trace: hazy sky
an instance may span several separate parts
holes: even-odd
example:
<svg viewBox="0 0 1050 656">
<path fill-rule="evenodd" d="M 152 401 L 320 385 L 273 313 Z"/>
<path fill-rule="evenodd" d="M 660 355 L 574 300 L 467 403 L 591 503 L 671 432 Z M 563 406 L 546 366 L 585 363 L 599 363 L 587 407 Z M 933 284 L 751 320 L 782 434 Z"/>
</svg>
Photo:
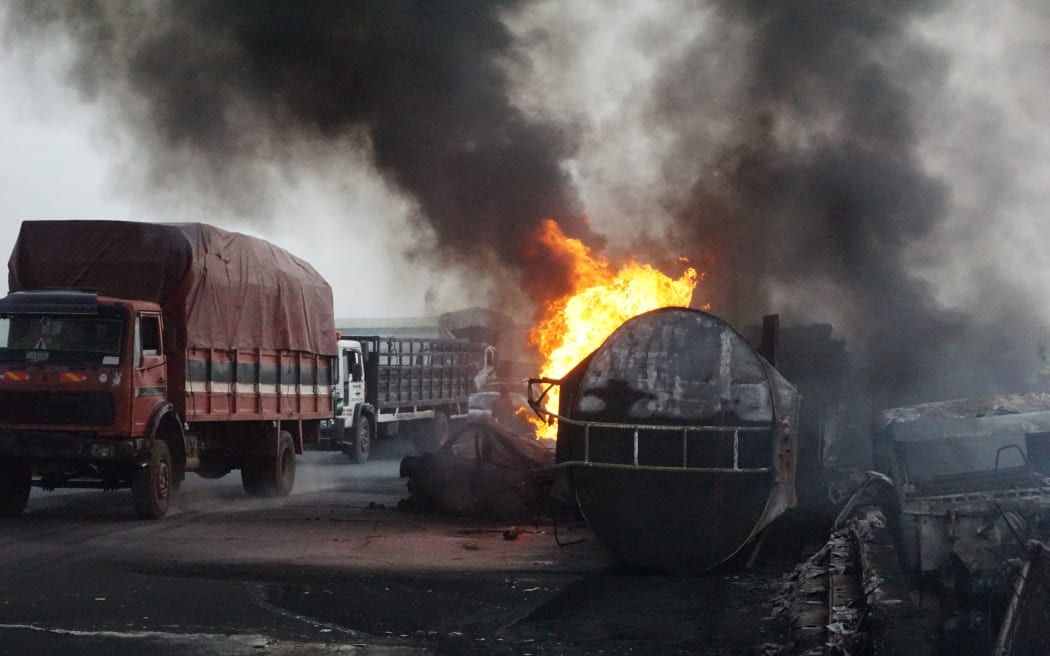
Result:
<svg viewBox="0 0 1050 656">
<path fill-rule="evenodd" d="M 446 283 L 404 259 L 401 252 L 408 230 L 402 226 L 409 202 L 389 190 L 367 164 L 349 152 L 334 160 L 318 162 L 297 180 L 281 179 L 272 194 L 276 201 L 263 216 L 240 216 L 218 203 L 184 190 L 143 192 L 134 171 L 138 154 L 98 105 L 85 101 L 67 80 L 68 50 L 59 43 L 53 50 L 27 53 L 4 47 L 0 59 L 0 248 L 5 263 L 22 220 L 30 218 L 107 218 L 161 221 L 201 221 L 267 238 L 311 262 L 333 286 L 337 317 L 417 316 L 470 306 L 471 299 L 458 293 L 455 280 Z"/>
<path fill-rule="evenodd" d="M 438 270 L 406 258 L 402 251 L 420 236 L 405 225 L 414 202 L 389 188 L 366 161 L 349 147 L 296 173 L 295 179 L 273 172 L 269 186 L 276 201 L 260 216 L 245 216 L 189 189 L 143 190 L 136 159 L 142 157 L 105 106 L 79 94 L 68 70 L 74 54 L 68 44 L 57 38 L 28 51 L 5 44 L 0 62 L 0 184 L 0 253 L 9 253 L 20 221 L 27 218 L 114 218 L 162 221 L 203 221 L 265 237 L 311 261 L 334 286 L 337 316 L 410 316 L 457 309 L 481 302 L 459 283 L 465 276 L 474 290 L 478 277 L 468 270 Z M 580 156 L 564 163 L 579 185 L 592 221 L 612 230 L 612 246 L 631 243 L 658 208 L 652 195 L 651 177 L 659 175 L 659 135 L 645 129 L 642 105 L 631 107 L 633 94 L 642 93 L 653 71 L 650 58 L 629 46 L 639 22 L 661 17 L 654 7 L 643 3 L 624 2 L 607 10 L 583 3 L 537 3 L 507 19 L 520 38 L 521 68 L 512 71 L 518 83 L 515 101 L 534 114 L 547 114 L 559 121 L 577 121 L 584 129 Z M 549 48 L 574 50 L 572 66 L 562 68 Z M 551 24 L 578 25 L 583 29 L 562 44 L 569 34 L 545 30 Z M 695 31 L 679 31 L 680 46 L 686 44 Z M 635 162 L 630 173 L 621 167 L 625 157 Z"/>
</svg>

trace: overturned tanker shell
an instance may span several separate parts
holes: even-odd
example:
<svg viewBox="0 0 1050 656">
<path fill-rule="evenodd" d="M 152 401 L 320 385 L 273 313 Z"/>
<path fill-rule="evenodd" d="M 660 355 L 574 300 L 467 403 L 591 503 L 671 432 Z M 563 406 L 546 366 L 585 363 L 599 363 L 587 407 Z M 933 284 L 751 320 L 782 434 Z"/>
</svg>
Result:
<svg viewBox="0 0 1050 656">
<path fill-rule="evenodd" d="M 684 308 L 664 308 L 628 320 L 562 381 L 557 458 L 560 467 L 571 472 L 579 507 L 592 529 L 607 548 L 625 563 L 676 573 L 699 573 L 728 560 L 774 519 L 796 503 L 794 480 L 798 392 L 732 328 L 714 315 Z"/>
</svg>

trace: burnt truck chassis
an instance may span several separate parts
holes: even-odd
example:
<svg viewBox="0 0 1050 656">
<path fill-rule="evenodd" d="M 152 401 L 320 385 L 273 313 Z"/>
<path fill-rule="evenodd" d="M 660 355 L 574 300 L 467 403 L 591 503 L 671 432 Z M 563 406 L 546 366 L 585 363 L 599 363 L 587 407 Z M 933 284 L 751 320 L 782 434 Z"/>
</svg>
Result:
<svg viewBox="0 0 1050 656">
<path fill-rule="evenodd" d="M 825 546 L 797 569 L 785 585 L 780 611 L 790 611 L 795 624 L 789 654 L 994 654 L 998 656 L 1032 656 L 1045 653 L 1044 635 L 1050 630 L 1050 582 L 1046 545 L 1050 534 L 1050 394 L 1027 394 L 934 403 L 885 411 L 872 433 L 875 462 L 882 473 L 870 472 L 844 507 Z"/>
<path fill-rule="evenodd" d="M 884 411 L 881 425 L 873 434 L 877 467 L 893 478 L 896 495 L 895 519 L 902 567 L 913 576 L 925 610 L 944 619 L 947 633 L 967 634 L 967 626 L 988 633 L 988 626 L 999 623 L 1015 577 L 1027 553 L 1027 541 L 1050 539 L 1050 462 L 1045 456 L 1050 450 L 1050 395 L 1028 394 L 936 403 Z"/>
</svg>

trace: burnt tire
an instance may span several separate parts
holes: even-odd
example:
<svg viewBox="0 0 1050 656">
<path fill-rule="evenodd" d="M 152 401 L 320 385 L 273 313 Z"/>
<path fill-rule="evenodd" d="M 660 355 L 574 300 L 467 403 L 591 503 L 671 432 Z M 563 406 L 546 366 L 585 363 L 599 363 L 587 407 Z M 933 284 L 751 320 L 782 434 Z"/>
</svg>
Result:
<svg viewBox="0 0 1050 656">
<path fill-rule="evenodd" d="M 174 475 L 169 447 L 163 440 L 154 440 L 149 461 L 145 467 L 138 468 L 133 472 L 131 484 L 132 497 L 136 515 L 141 519 L 158 519 L 164 517 L 168 512 L 170 501 L 175 489 L 174 482 Z"/>
<path fill-rule="evenodd" d="M 295 477 L 295 449 L 291 434 L 286 431 L 280 431 L 276 453 L 268 456 L 249 458 L 241 469 L 242 484 L 246 493 L 251 496 L 272 497 L 287 497 L 294 487 Z"/>
<path fill-rule="evenodd" d="M 0 462 L 0 517 L 10 517 L 18 515 L 23 511 L 27 504 L 30 492 L 32 477 L 31 469 L 28 463 L 18 460 Z"/>
<path fill-rule="evenodd" d="M 372 451 L 373 441 L 373 434 L 372 423 L 369 417 L 365 414 L 361 414 L 353 429 L 352 444 L 345 452 L 355 464 L 365 464 L 368 460 Z"/>
</svg>

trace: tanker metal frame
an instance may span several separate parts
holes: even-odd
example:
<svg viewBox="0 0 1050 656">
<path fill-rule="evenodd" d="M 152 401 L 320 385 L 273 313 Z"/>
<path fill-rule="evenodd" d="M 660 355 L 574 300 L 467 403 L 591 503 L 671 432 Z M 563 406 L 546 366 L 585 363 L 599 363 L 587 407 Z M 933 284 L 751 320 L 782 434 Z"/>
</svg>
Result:
<svg viewBox="0 0 1050 656">
<path fill-rule="evenodd" d="M 25 508 L 31 484 L 43 488 L 131 488 L 136 513 L 145 519 L 165 516 L 172 495 L 188 471 L 213 479 L 239 468 L 245 492 L 257 496 L 284 496 L 294 487 L 296 453 L 318 439 L 321 421 L 334 415 L 332 388 L 336 347 L 331 288 L 309 264 L 264 241 L 202 224 L 155 224 L 120 221 L 26 221 L 23 225 L 9 263 L 9 295 L 0 300 L 0 516 L 18 514 Z"/>
</svg>

